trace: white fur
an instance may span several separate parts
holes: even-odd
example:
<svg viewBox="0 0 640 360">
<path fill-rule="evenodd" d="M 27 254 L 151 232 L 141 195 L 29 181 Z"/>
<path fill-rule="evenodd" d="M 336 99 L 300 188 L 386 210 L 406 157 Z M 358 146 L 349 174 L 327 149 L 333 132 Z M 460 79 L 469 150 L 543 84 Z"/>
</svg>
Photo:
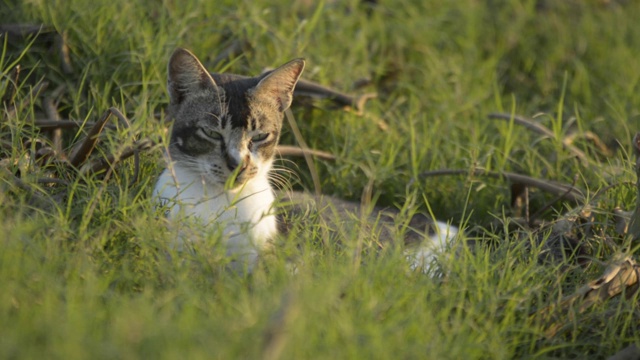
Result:
<svg viewBox="0 0 640 360">
<path fill-rule="evenodd" d="M 433 221 L 437 227 L 435 234 L 426 238 L 422 244 L 421 243 L 417 249 L 407 249 L 405 252 L 411 270 L 417 270 L 426 273 L 430 270 L 434 260 L 436 260 L 439 255 L 446 251 L 455 237 L 458 233 L 458 228 L 439 221 Z"/>
<path fill-rule="evenodd" d="M 267 247 L 269 240 L 277 235 L 277 224 L 272 207 L 274 200 L 274 195 L 266 176 L 257 176 L 251 179 L 237 190 L 225 190 L 222 185 L 209 183 L 201 176 L 176 164 L 172 164 L 161 175 L 156 184 L 153 194 L 158 200 L 169 207 L 167 215 L 171 220 L 176 221 L 190 217 L 198 220 L 206 227 L 212 226 L 219 231 L 221 226 L 227 249 L 227 254 L 237 259 L 242 266 L 246 265 L 250 272 L 256 262 L 260 251 Z M 181 243 L 192 239 L 179 239 Z"/>
</svg>

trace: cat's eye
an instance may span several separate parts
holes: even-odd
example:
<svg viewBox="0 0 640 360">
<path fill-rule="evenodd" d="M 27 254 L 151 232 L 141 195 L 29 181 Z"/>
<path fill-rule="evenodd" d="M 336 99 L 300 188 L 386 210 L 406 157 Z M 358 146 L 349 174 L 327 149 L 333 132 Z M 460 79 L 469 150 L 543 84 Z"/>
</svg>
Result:
<svg viewBox="0 0 640 360">
<path fill-rule="evenodd" d="M 269 135 L 269 133 L 259 133 L 261 134 L 254 135 L 251 139 L 252 143 L 253 141 L 254 143 L 263 141 L 267 139 Z"/>
<path fill-rule="evenodd" d="M 208 138 L 216 141 L 220 141 L 223 140 L 223 135 L 218 132 L 213 130 L 202 128 L 200 128 L 199 131 L 201 134 Z"/>
</svg>

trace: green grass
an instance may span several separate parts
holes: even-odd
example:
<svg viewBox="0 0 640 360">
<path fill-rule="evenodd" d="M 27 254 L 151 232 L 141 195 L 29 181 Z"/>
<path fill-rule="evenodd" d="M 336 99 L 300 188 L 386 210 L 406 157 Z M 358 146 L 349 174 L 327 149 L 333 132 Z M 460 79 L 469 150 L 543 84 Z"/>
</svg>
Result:
<svg viewBox="0 0 640 360">
<path fill-rule="evenodd" d="M 379 204 L 402 206 L 410 198 L 409 211 L 432 211 L 438 219 L 489 230 L 472 232 L 481 245 L 440 260 L 448 276 L 439 279 L 408 271 L 401 251 L 365 252 L 359 262 L 352 257 L 359 230 L 343 235 L 344 246 L 318 244 L 323 232 L 315 227 L 302 230 L 281 243 L 279 251 L 251 276 L 240 276 L 224 271 L 225 258 L 209 248 L 195 255 L 174 253 L 167 245 L 173 235 L 158 216 L 149 195 L 163 164 L 160 147 L 141 155 L 141 178 L 130 187 L 134 164 L 130 160 L 121 164 L 108 182 L 89 176 L 72 178 L 68 199 L 56 207 L 37 207 L 0 172 L 0 358 L 260 358 L 275 354 L 287 359 L 322 358 L 419 358 L 442 359 L 565 358 L 606 358 L 631 343 L 639 343 L 637 298 L 612 300 L 570 320 L 570 329 L 550 339 L 543 337 L 544 325 L 529 312 L 554 302 L 601 273 L 605 262 L 628 245 L 610 229 L 613 207 L 631 208 L 635 198 L 633 186 L 617 186 L 591 203 L 610 240 L 588 242 L 594 262 L 584 269 L 568 262 L 550 265 L 537 261 L 542 249 L 530 236 L 490 225 L 511 217 L 509 183 L 500 180 L 464 177 L 419 178 L 421 172 L 444 168 L 510 171 L 568 183 L 587 189 L 590 195 L 610 183 L 635 180 L 629 140 L 640 127 L 639 5 L 631 1 L 454 1 L 382 0 L 374 7 L 354 2 L 79 0 L 1 1 L 1 23 L 45 23 L 66 34 L 75 73 L 63 74 L 56 53 L 45 44 L 2 37 L 0 97 L 7 93 L 8 74 L 16 61 L 23 67 L 16 102 L 23 102 L 36 82 L 45 78 L 50 84 L 45 96 L 59 86 L 65 86 L 56 100 L 63 118 L 93 122 L 109 107 L 119 108 L 132 122 L 132 128 L 109 131 L 98 151 L 118 151 L 138 137 L 163 138 L 165 127 L 153 117 L 167 106 L 165 64 L 176 46 L 190 48 L 211 70 L 253 75 L 302 55 L 308 63 L 303 77 L 351 93 L 354 81 L 369 77 L 373 86 L 356 92 L 376 91 L 379 96 L 367 104 L 364 116 L 332 109 L 329 103 L 318 102 L 314 108 L 294 107 L 297 123 L 309 146 L 338 154 L 337 162 L 317 162 L 323 192 L 358 201 L 369 182 Z M 3 166 L 23 174 L 22 179 L 48 195 L 52 190 L 34 182 L 39 172 L 29 168 L 28 156 L 35 148 L 21 141 L 36 134 L 27 124 L 44 117 L 38 100 L 9 118 L 2 109 L 0 139 L 11 141 L 11 148 L 0 150 Z M 561 147 L 562 139 L 572 131 L 593 131 L 617 151 L 605 157 L 589 142 L 578 139 L 575 144 L 590 155 L 590 166 L 583 166 Z M 531 115 L 554 132 L 554 138 L 544 138 L 510 122 L 487 119 L 490 111 Z M 314 188 L 305 161 L 284 162 L 299 175 L 295 187 Z M 215 65 L 214 59 L 235 40 L 246 42 L 246 53 Z M 531 191 L 532 214 L 554 197 Z M 560 203 L 544 214 L 547 221 L 568 209 Z M 294 276 L 285 263 L 294 256 L 303 264 Z M 285 125 L 282 143 L 295 144 L 293 132 Z M 66 144 L 73 144 L 83 133 L 67 132 Z M 390 126 L 386 132 L 377 127 L 380 119 Z"/>
</svg>

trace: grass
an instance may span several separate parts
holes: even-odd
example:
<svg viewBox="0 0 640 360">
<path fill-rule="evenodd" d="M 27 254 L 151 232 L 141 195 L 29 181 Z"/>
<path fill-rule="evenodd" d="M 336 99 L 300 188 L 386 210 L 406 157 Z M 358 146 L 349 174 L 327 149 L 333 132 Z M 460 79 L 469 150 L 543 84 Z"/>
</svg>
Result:
<svg viewBox="0 0 640 360">
<path fill-rule="evenodd" d="M 165 254 L 172 235 L 152 206 L 151 188 L 163 165 L 160 148 L 143 154 L 140 180 L 129 188 L 133 162 L 123 162 L 108 183 L 95 176 L 73 180 L 69 197 L 60 207 L 42 209 L 30 206 L 25 194 L 0 178 L 0 358 L 344 358 L 605 358 L 632 343 L 639 343 L 637 297 L 610 301 L 569 321 L 571 328 L 550 339 L 543 337 L 544 325 L 529 312 L 553 302 L 599 275 L 612 254 L 629 245 L 609 228 L 614 206 L 630 209 L 635 199 L 633 187 L 619 186 L 603 193 L 592 204 L 610 240 L 588 243 L 595 261 L 584 269 L 569 262 L 550 265 L 537 261 L 542 249 L 530 234 L 523 237 L 507 227 L 512 212 L 508 182 L 470 177 L 419 178 L 423 171 L 446 168 L 510 171 L 567 183 L 575 182 L 592 195 L 608 183 L 635 181 L 629 142 L 639 127 L 640 37 L 640 6 L 633 2 L 573 1 L 380 1 L 375 6 L 360 2 L 170 1 L 127 0 L 3 1 L 0 13 L 4 23 L 45 23 L 66 34 L 75 71 L 64 75 L 56 55 L 41 44 L 2 39 L 0 97 L 6 93 L 7 76 L 16 61 L 23 67 L 16 101 L 24 101 L 33 85 L 43 78 L 52 83 L 46 93 L 61 85 L 65 88 L 56 101 L 64 118 L 94 122 L 108 107 L 117 107 L 132 120 L 132 129 L 111 130 L 100 151 L 115 151 L 132 142 L 136 134 L 158 138 L 165 134 L 163 125 L 153 117 L 167 106 L 165 69 L 170 52 L 179 45 L 193 50 L 211 70 L 253 75 L 300 55 L 308 59 L 304 77 L 348 92 L 357 79 L 368 78 L 379 97 L 367 104 L 365 116 L 334 110 L 326 103 L 294 108 L 298 125 L 309 146 L 338 154 L 338 162 L 317 162 L 323 192 L 357 201 L 370 182 L 379 204 L 402 206 L 410 199 L 409 210 L 432 211 L 438 219 L 488 230 L 473 233 L 484 246 L 440 259 L 449 276 L 439 279 L 408 271 L 401 251 L 367 252 L 358 263 L 352 257 L 358 230 L 344 235 L 346 247 L 317 245 L 323 237 L 320 228 L 303 229 L 282 244 L 276 255 L 250 277 L 223 271 L 225 259 L 210 248 L 196 255 Z M 43 112 L 37 100 L 0 125 L 0 138 L 12 140 L 11 149 L 0 152 L 11 170 L 28 173 L 28 154 L 34 149 L 19 140 L 34 133 L 27 124 Z M 590 155 L 590 166 L 583 166 L 561 147 L 562 138 L 572 131 L 592 131 L 617 150 L 613 156 L 603 156 L 589 142 L 578 140 L 576 144 Z M 531 115 L 555 133 L 549 140 L 506 121 L 487 120 L 490 111 Z M 230 61 L 214 63 L 214 59 L 235 40 L 247 42 L 246 52 Z M 304 161 L 283 163 L 298 173 L 297 187 L 312 189 L 312 179 Z M 553 196 L 531 191 L 532 212 L 548 203 Z M 304 264 L 294 276 L 286 268 L 286 259 L 296 255 Z M 559 204 L 544 215 L 549 221 L 572 204 Z M 295 144 L 292 132 L 286 127 L 282 143 Z M 378 119 L 390 125 L 386 133 L 378 129 Z M 489 226 L 500 219 L 502 229 Z M 36 186 L 32 177 L 22 179 Z"/>
</svg>

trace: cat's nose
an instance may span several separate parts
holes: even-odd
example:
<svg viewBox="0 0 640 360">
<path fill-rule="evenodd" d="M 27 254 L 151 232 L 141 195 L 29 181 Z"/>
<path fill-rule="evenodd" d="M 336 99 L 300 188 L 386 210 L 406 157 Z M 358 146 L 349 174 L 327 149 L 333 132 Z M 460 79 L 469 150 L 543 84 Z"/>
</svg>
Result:
<svg viewBox="0 0 640 360">
<path fill-rule="evenodd" d="M 230 171 L 235 171 L 240 165 L 239 173 L 240 173 L 246 169 L 248 165 L 249 161 L 248 155 L 240 164 L 240 161 L 236 158 L 232 156 L 227 155 L 225 161 L 226 159 L 226 164 L 227 166 Z"/>
</svg>

